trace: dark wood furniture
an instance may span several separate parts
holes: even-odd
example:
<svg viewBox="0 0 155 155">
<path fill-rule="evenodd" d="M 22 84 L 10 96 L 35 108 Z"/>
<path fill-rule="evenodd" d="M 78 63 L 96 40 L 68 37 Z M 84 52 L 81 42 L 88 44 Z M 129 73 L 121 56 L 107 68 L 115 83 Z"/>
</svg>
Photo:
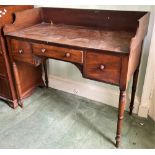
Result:
<svg viewBox="0 0 155 155">
<path fill-rule="evenodd" d="M 131 99 L 130 115 L 132 112 L 139 68 L 142 43 L 147 31 L 149 17 L 149 13 L 145 12 L 123 11 L 88 10 L 82 9 L 71 9 L 49 8 L 37 8 L 17 13 L 15 15 L 16 19 L 14 23 L 5 27 L 5 33 L 9 47 L 9 52 L 11 56 L 13 65 L 19 61 L 23 61 L 35 65 L 36 60 L 41 59 L 40 63 L 46 58 L 50 58 L 70 62 L 76 65 L 80 70 L 84 78 L 91 79 L 119 86 L 120 90 L 120 94 L 118 110 L 118 117 L 116 139 L 116 147 L 119 146 L 121 137 L 123 116 L 126 102 L 126 90 L 128 82 L 133 75 L 133 87 Z"/>
<path fill-rule="evenodd" d="M 6 40 L 4 36 L 3 27 L 7 24 L 11 24 L 15 20 L 15 16 L 12 14 L 16 11 L 20 11 L 33 8 L 33 6 L 19 6 L 21 5 L 15 6 L 2 6 L 1 4 L 0 9 L 0 99 L 2 99 L 8 102 L 8 103 L 11 107 L 15 108 L 18 106 L 19 100 L 21 104 L 22 99 L 26 97 L 31 94 L 33 89 L 41 83 L 43 83 L 42 80 L 42 70 L 41 66 L 37 67 L 35 67 L 26 63 L 20 62 L 12 65 L 16 66 L 16 70 L 14 70 L 18 83 L 18 88 L 17 90 L 15 86 L 15 80 L 10 62 L 10 57 L 8 53 L 7 47 Z M 18 89 L 19 94 L 17 96 L 17 91 Z M 29 52 L 29 49 L 25 49 L 28 51 L 25 52 Z"/>
</svg>

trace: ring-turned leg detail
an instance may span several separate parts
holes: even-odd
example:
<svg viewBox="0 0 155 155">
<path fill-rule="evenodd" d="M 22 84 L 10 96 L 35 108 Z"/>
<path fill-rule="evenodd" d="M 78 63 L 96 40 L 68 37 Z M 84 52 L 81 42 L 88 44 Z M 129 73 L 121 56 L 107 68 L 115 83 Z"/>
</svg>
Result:
<svg viewBox="0 0 155 155">
<path fill-rule="evenodd" d="M 123 121 L 124 113 L 126 102 L 126 91 L 122 91 L 120 90 L 119 104 L 118 119 L 117 125 L 116 140 L 116 147 L 120 147 L 119 146 L 121 139 L 122 125 Z"/>
</svg>

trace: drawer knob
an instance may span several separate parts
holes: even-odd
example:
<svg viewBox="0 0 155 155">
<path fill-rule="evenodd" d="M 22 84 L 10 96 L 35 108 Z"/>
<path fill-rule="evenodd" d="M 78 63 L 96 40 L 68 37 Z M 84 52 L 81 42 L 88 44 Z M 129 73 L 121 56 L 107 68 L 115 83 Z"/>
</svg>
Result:
<svg viewBox="0 0 155 155">
<path fill-rule="evenodd" d="M 21 49 L 19 51 L 20 54 L 23 54 L 24 51 Z"/>
<path fill-rule="evenodd" d="M 66 53 L 66 57 L 70 57 L 71 54 L 70 53 Z"/>
<path fill-rule="evenodd" d="M 43 53 L 45 53 L 46 49 L 44 48 L 42 48 L 41 51 Z"/>
<path fill-rule="evenodd" d="M 105 68 L 105 66 L 104 65 L 100 65 L 100 70 L 104 70 Z"/>
<path fill-rule="evenodd" d="M 1 56 L 2 55 L 2 51 L 0 51 Z"/>
</svg>

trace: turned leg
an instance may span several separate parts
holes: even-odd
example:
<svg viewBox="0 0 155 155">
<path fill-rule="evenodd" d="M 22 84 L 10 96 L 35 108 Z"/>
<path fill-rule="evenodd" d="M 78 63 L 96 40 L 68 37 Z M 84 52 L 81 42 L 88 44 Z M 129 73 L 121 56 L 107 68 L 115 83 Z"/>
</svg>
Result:
<svg viewBox="0 0 155 155">
<path fill-rule="evenodd" d="M 46 58 L 43 62 L 43 67 L 45 76 L 45 80 L 46 88 L 50 87 L 48 85 L 48 78 L 47 69 Z"/>
<path fill-rule="evenodd" d="M 134 73 L 133 78 L 132 91 L 131 97 L 130 108 L 129 106 L 130 111 L 129 114 L 132 115 L 132 113 L 134 106 L 134 102 L 136 90 L 138 78 L 139 69 L 137 69 Z"/>
<path fill-rule="evenodd" d="M 120 90 L 119 103 L 118 118 L 117 125 L 116 140 L 116 147 L 119 147 L 120 142 L 121 138 L 122 126 L 123 121 L 124 113 L 126 102 L 126 91 L 124 91 Z"/>
</svg>

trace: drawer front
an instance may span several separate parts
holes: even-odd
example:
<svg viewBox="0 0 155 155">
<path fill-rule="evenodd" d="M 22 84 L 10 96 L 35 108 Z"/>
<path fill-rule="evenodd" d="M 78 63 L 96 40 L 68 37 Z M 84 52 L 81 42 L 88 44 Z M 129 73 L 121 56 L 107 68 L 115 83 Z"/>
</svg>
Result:
<svg viewBox="0 0 155 155">
<path fill-rule="evenodd" d="M 10 99 L 11 99 L 11 95 L 10 91 L 9 82 L 8 80 L 0 76 L 0 96 Z"/>
<path fill-rule="evenodd" d="M 59 47 L 50 45 L 38 44 L 34 44 L 32 45 L 33 51 L 33 53 L 36 55 L 47 57 L 53 58 L 66 61 L 71 62 L 79 63 L 83 63 L 83 51 L 80 50 L 76 50 L 67 48 Z"/>
<path fill-rule="evenodd" d="M 6 77 L 6 70 L 5 63 L 2 56 L 1 58 L 0 56 L 0 76 L 2 76 Z"/>
<path fill-rule="evenodd" d="M 31 64 L 35 63 L 34 62 L 31 46 L 30 43 L 24 41 L 20 41 L 12 39 L 11 42 L 11 53 L 13 60 L 18 61 L 26 62 Z"/>
<path fill-rule="evenodd" d="M 87 78 L 94 79 L 96 80 L 105 82 L 115 84 L 119 84 L 120 75 L 121 61 L 121 57 L 117 56 L 111 55 L 100 53 L 90 52 L 86 52 L 86 57 L 84 67 L 84 73 Z"/>
</svg>

